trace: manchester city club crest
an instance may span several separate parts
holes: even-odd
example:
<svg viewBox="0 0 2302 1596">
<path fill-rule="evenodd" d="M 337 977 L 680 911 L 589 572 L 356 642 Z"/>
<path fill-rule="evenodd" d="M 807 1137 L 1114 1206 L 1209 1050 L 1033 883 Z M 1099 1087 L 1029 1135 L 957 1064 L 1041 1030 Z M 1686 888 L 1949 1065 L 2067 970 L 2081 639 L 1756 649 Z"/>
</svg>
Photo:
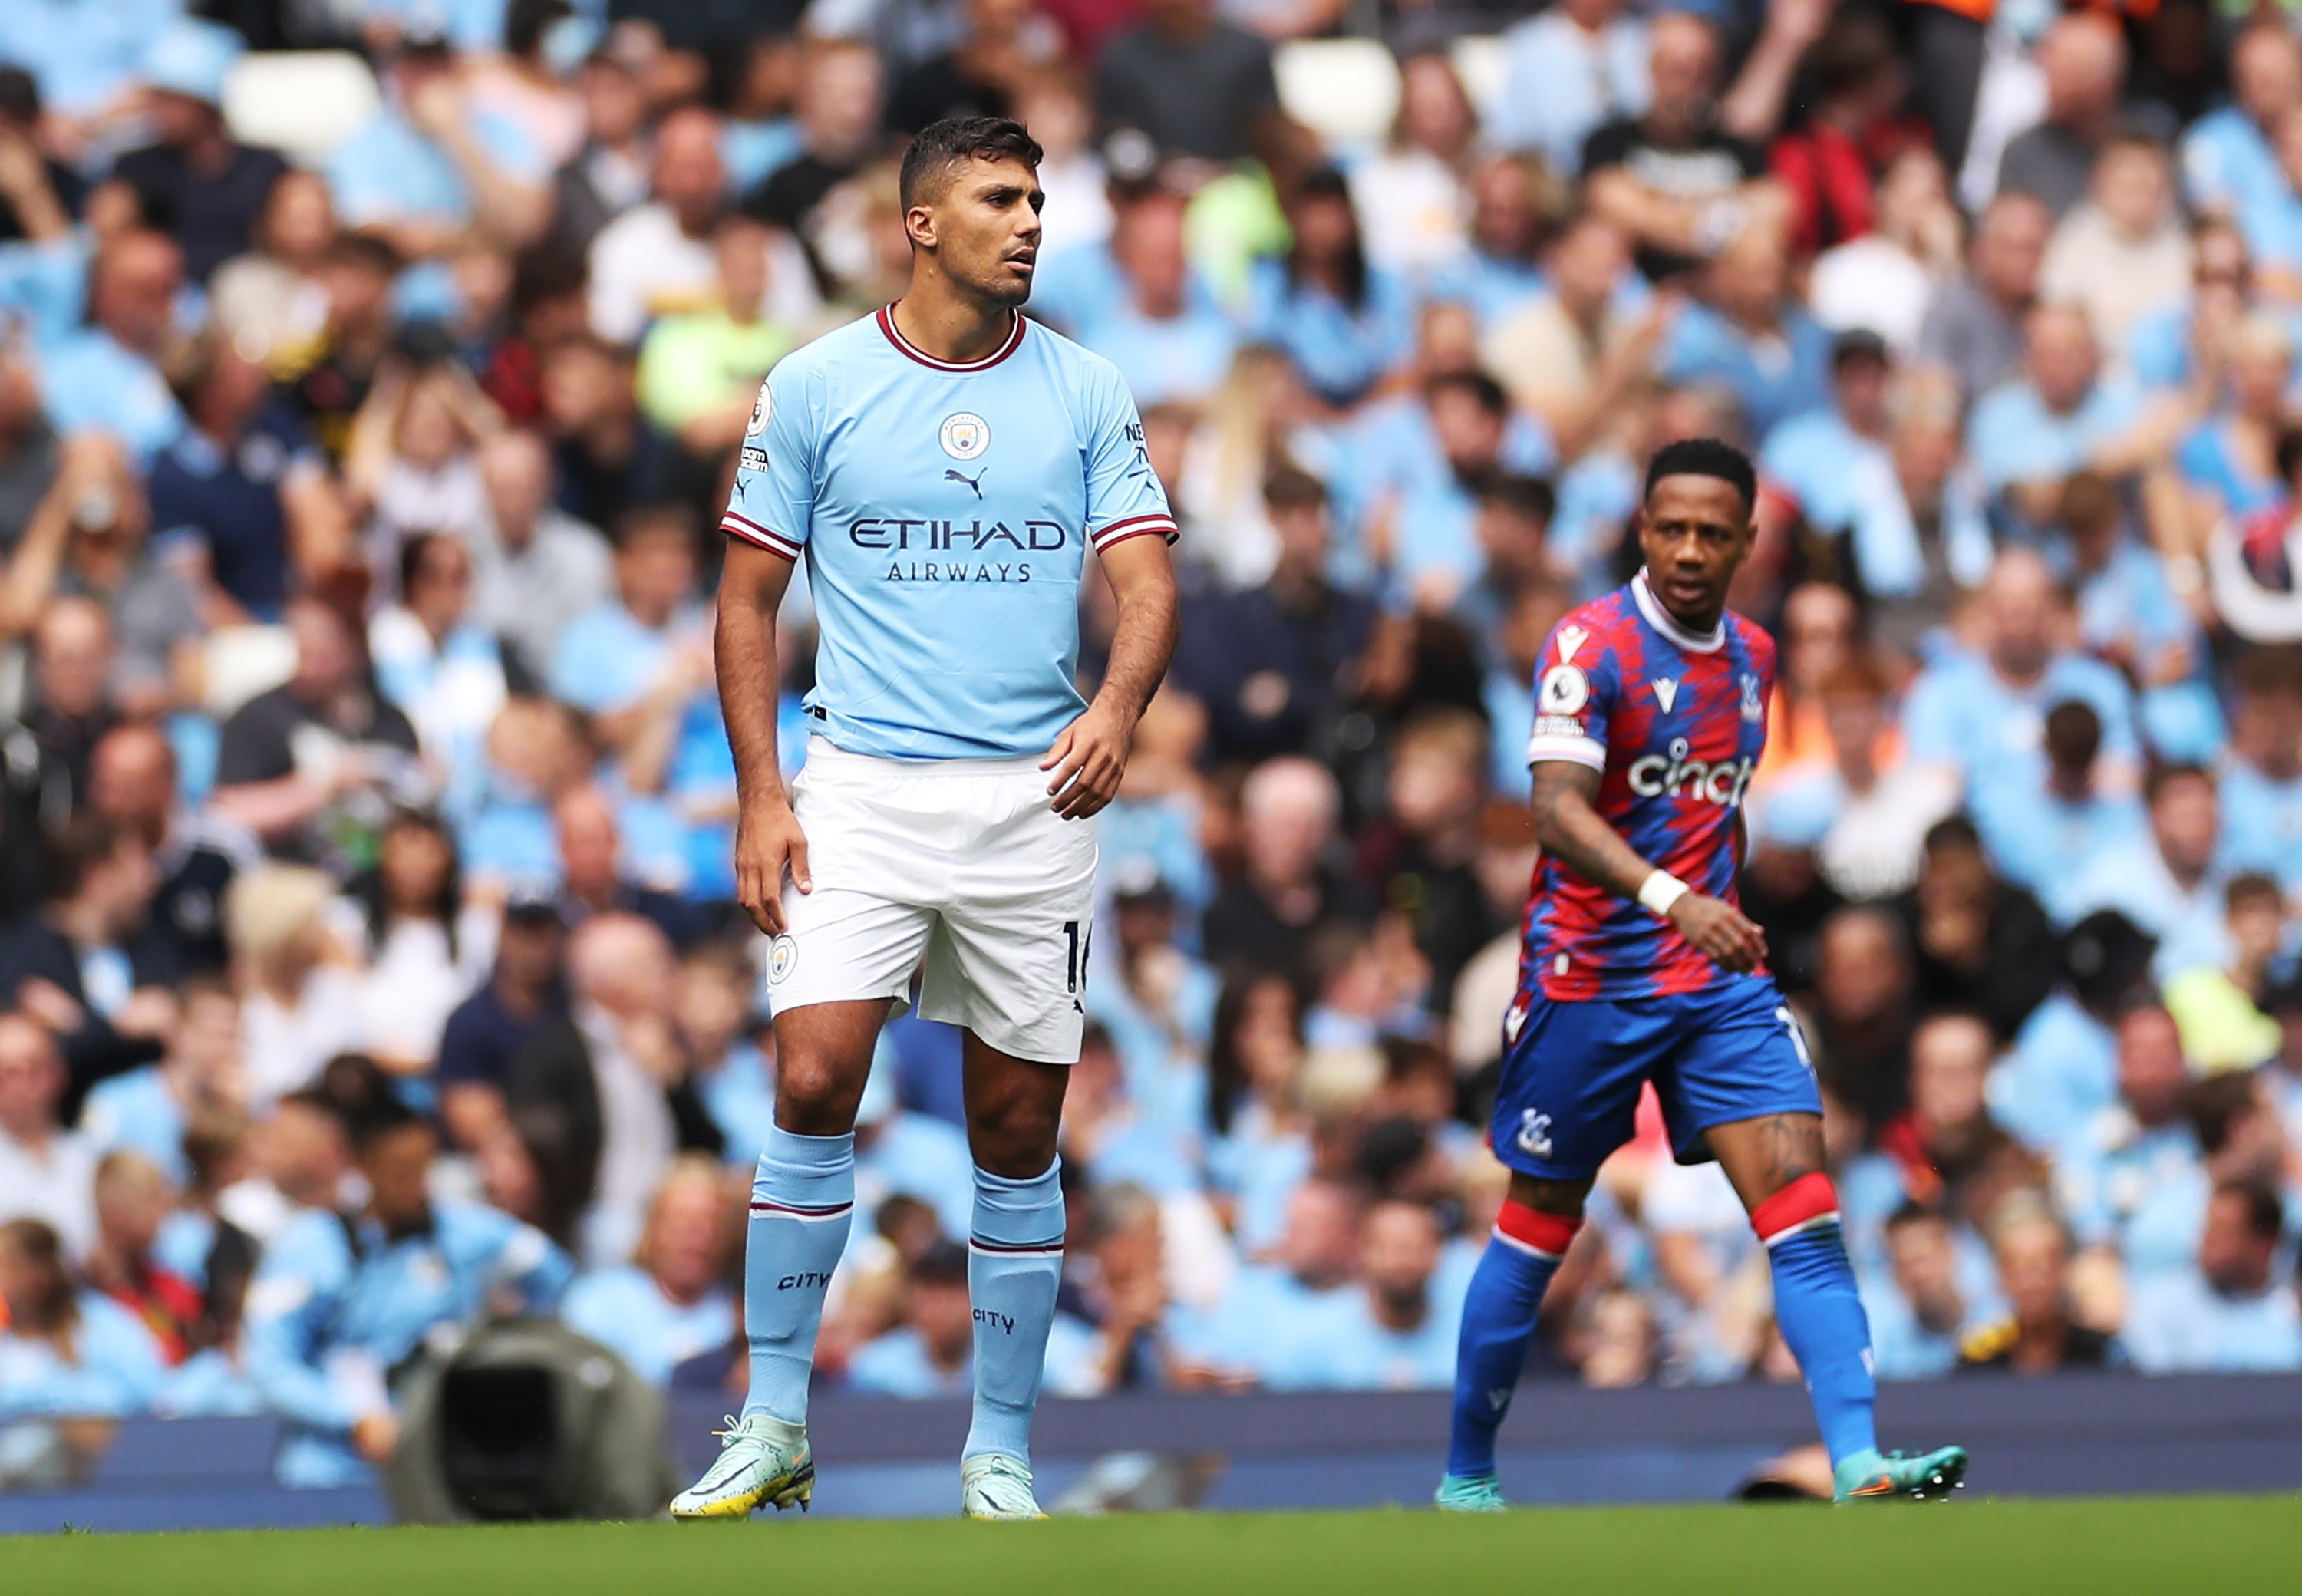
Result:
<svg viewBox="0 0 2302 1596">
<path fill-rule="evenodd" d="M 768 975 L 770 984 L 779 984 L 788 977 L 796 962 L 797 950 L 795 940 L 787 934 L 777 936 L 770 944 L 768 961 Z"/>
<path fill-rule="evenodd" d="M 942 423 L 939 437 L 942 448 L 952 458 L 963 461 L 972 460 L 982 455 L 987 448 L 990 435 L 987 423 L 980 416 L 969 412 L 959 412 L 949 416 Z"/>
<path fill-rule="evenodd" d="M 1745 672 L 1740 675 L 1741 692 L 1740 710 L 1742 718 L 1746 723 L 1758 724 L 1763 720 L 1765 710 L 1760 693 L 1760 680 L 1754 673 Z"/>
<path fill-rule="evenodd" d="M 752 412 L 746 428 L 745 437 L 756 440 L 763 436 L 772 412 L 772 399 L 770 387 L 764 380 L 760 385 Z"/>
</svg>

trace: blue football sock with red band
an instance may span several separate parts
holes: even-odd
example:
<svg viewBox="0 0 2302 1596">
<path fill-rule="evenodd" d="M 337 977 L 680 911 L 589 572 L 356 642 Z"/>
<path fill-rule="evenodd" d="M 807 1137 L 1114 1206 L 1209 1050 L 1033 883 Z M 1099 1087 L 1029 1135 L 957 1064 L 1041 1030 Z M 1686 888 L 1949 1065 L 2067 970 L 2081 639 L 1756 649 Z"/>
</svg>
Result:
<svg viewBox="0 0 2302 1596">
<path fill-rule="evenodd" d="M 1582 1223 L 1582 1218 L 1547 1214 L 1507 1200 L 1467 1289 L 1459 1336 L 1448 1474 L 1459 1479 L 1493 1475 L 1497 1432 L 1516 1391 L 1533 1333 L 1543 1292 Z"/>
<path fill-rule="evenodd" d="M 974 1316 L 972 1420 L 962 1458 L 996 1452 L 1029 1463 L 1029 1432 L 1039 1393 L 1062 1274 L 1066 1219 L 1058 1159 L 1042 1174 L 1021 1180 L 1002 1178 L 977 1166 L 968 1276 Z"/>
<path fill-rule="evenodd" d="M 749 1348 L 750 1384 L 743 1413 L 763 1412 L 786 1423 L 804 1424 L 817 1337 L 828 1284 L 849 1239 L 854 1189 L 853 1136 L 803 1137 L 776 1126 L 757 1166 L 749 1214 L 744 1272 L 744 1327 Z"/>
<path fill-rule="evenodd" d="M 1855 1452 L 1875 1449 L 1875 1381 L 1867 1320 L 1846 1253 L 1835 1189 L 1827 1175 L 1815 1172 L 1794 1180 L 1752 1212 L 1752 1226 L 1769 1254 L 1777 1323 L 1802 1373 L 1822 1438 L 1834 1466 Z"/>
</svg>

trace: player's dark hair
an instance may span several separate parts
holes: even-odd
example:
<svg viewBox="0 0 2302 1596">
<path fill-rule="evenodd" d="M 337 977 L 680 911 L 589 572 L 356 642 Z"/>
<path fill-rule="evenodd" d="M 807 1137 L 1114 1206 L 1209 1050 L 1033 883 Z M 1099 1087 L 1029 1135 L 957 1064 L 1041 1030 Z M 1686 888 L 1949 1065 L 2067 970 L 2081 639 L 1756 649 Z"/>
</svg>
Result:
<svg viewBox="0 0 2302 1596">
<path fill-rule="evenodd" d="M 1711 477 L 1726 483 L 1737 490 L 1746 511 L 1755 508 L 1757 483 L 1755 468 L 1748 454 L 1734 445 L 1715 436 L 1673 441 L 1657 450 L 1649 462 L 1642 498 L 1651 498 L 1658 483 L 1668 476 L 1685 475 Z"/>
<path fill-rule="evenodd" d="M 1021 124 L 1011 119 L 979 115 L 945 117 L 928 125 L 916 136 L 903 155 L 899 176 L 900 202 L 906 211 L 924 197 L 924 191 L 958 165 L 973 159 L 1019 162 L 1037 172 L 1045 152 Z"/>
</svg>

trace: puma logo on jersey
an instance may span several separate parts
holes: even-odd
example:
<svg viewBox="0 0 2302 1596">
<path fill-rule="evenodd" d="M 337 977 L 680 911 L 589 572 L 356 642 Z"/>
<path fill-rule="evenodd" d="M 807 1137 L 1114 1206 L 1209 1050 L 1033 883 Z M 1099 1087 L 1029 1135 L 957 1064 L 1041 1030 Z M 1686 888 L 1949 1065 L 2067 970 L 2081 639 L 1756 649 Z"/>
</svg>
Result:
<svg viewBox="0 0 2302 1596">
<path fill-rule="evenodd" d="M 1667 714 L 1673 711 L 1679 684 L 1676 678 L 1656 678 L 1651 680 L 1650 685 L 1663 710 Z"/>
<path fill-rule="evenodd" d="M 945 481 L 960 483 L 970 487 L 979 501 L 983 496 L 979 483 L 984 472 L 979 470 L 974 477 L 970 477 L 954 468 L 947 468 L 944 474 Z"/>
</svg>

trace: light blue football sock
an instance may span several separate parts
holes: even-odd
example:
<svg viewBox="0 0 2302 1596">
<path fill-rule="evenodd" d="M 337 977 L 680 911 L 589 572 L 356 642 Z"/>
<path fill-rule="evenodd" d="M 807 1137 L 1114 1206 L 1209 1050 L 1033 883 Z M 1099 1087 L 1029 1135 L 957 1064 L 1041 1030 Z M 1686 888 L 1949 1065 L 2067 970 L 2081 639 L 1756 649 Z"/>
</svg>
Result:
<svg viewBox="0 0 2302 1596">
<path fill-rule="evenodd" d="M 854 1189 L 853 1136 L 814 1137 L 798 1135 L 777 1126 L 758 1164 L 750 1206 L 745 1256 L 744 1326 L 749 1348 L 750 1382 L 743 1414 L 764 1413 L 786 1423 L 804 1424 L 817 1338 L 828 1283 L 849 1239 Z"/>
<path fill-rule="evenodd" d="M 999 1453 L 1029 1463 L 1029 1433 L 1040 1388 L 1062 1271 L 1066 1220 L 1058 1160 L 1040 1175 L 1024 1180 L 1005 1180 L 977 1166 L 968 1282 L 974 1313 L 973 1362 L 974 1382 L 973 1417 L 962 1457 Z"/>
</svg>

